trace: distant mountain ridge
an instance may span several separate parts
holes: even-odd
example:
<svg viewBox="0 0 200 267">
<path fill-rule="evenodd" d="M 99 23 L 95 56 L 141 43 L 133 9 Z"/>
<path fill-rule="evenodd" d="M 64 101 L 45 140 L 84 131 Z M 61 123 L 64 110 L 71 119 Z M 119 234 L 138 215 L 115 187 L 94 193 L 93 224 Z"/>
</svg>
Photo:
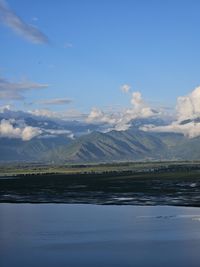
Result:
<svg viewBox="0 0 200 267">
<path fill-rule="evenodd" d="M 110 161 L 115 160 L 135 160 L 151 158 L 157 152 L 158 158 L 161 157 L 162 153 L 166 148 L 165 144 L 160 141 L 160 139 L 151 134 L 135 129 L 122 132 L 117 131 L 113 131 L 106 133 L 94 132 L 88 135 L 83 136 L 73 141 L 67 145 L 53 151 L 52 152 L 51 157 L 53 160 L 55 152 L 57 155 L 59 160 L 63 161 L 80 162 Z"/>
<path fill-rule="evenodd" d="M 32 140 L 25 142 L 19 139 L 0 138 L 0 161 L 28 161 L 64 163 L 66 162 L 75 163 L 104 162 L 117 161 L 159 160 L 193 160 L 200 159 L 200 138 L 189 139 L 181 134 L 169 133 L 150 133 L 135 129 L 130 129 L 124 132 L 112 131 L 107 133 L 95 132 L 80 137 L 73 140 L 64 136 L 61 136 L 53 138 L 33 138 Z"/>
<path fill-rule="evenodd" d="M 0 137 L 0 162 L 6 161 L 47 162 L 63 163 L 67 162 L 76 163 L 102 162 L 119 161 L 154 160 L 195 160 L 200 159 L 200 137 L 192 138 L 185 137 L 183 134 L 173 133 L 160 133 L 143 131 L 139 128 L 146 124 L 165 125 L 164 121 L 160 119 L 137 119 L 132 122 L 132 127 L 125 131 L 117 131 L 113 130 L 109 132 L 104 133 L 97 131 L 98 126 L 93 125 L 82 122 L 57 120 L 28 115 L 27 113 L 12 113 L 7 112 L 6 114 L 0 114 L 0 119 L 4 117 L 8 120 L 12 115 L 18 120 L 21 118 L 29 126 L 43 128 L 43 133 L 39 136 L 35 137 L 28 141 L 24 141 L 18 138 L 14 138 Z M 68 130 L 74 137 L 66 134 Z M 182 123 L 188 123 L 186 120 Z"/>
<path fill-rule="evenodd" d="M 198 138 L 192 141 L 192 140 L 185 137 L 181 134 L 169 133 L 152 133 L 146 132 L 136 129 L 131 129 L 126 131 L 112 131 L 108 133 L 104 133 L 94 132 L 88 135 L 79 138 L 63 146 L 51 151 L 45 159 L 55 160 L 55 154 L 58 161 L 67 162 L 95 162 L 124 161 L 150 160 L 183 159 L 196 159 L 200 158 L 200 152 L 196 149 L 197 153 L 193 154 L 192 145 L 200 148 L 200 139 Z M 183 153 L 184 149 L 188 152 Z M 198 147 L 196 143 L 199 143 Z M 183 144 L 184 148 L 181 148 Z"/>
</svg>

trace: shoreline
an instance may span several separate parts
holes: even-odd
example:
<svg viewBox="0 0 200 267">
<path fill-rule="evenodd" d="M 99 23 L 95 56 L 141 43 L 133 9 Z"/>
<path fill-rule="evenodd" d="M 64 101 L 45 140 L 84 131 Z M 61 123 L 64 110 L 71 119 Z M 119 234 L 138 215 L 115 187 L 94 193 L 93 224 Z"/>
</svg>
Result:
<svg viewBox="0 0 200 267">
<path fill-rule="evenodd" d="M 7 176 L 0 178 L 0 203 L 56 203 L 112 205 L 142 205 L 155 206 L 159 205 L 182 206 L 200 207 L 200 168 L 187 168 L 185 166 L 178 169 L 160 169 L 148 171 L 143 169 L 139 171 L 104 172 L 76 173 L 71 174 L 57 173 L 18 174 L 14 176 Z"/>
</svg>

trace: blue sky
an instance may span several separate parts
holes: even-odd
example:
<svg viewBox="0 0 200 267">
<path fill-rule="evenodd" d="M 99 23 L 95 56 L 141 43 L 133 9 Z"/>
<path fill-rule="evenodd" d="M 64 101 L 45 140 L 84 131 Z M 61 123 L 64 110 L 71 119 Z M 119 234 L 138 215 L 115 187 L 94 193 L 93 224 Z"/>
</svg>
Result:
<svg viewBox="0 0 200 267">
<path fill-rule="evenodd" d="M 2 99 L 1 104 L 11 103 L 20 109 L 28 108 L 24 103 L 34 103 L 31 108 L 43 108 L 42 104 L 36 104 L 47 99 L 62 98 L 69 98 L 73 102 L 60 106 L 56 105 L 48 108 L 55 110 L 77 109 L 83 112 L 89 112 L 92 107 L 98 107 L 104 109 L 110 106 L 128 106 L 131 99 L 120 91 L 120 86 L 124 84 L 130 84 L 133 91 L 140 91 L 147 102 L 169 106 L 175 105 L 177 97 L 188 93 L 200 84 L 200 69 L 199 65 L 200 59 L 200 32 L 199 21 L 200 1 L 190 0 L 175 0 L 171 1 L 141 0 L 54 0 L 45 1 L 37 0 L 8 0 L 7 3 L 16 15 L 22 19 L 24 23 L 34 25 L 49 41 L 38 43 L 28 40 L 25 35 L 16 34 L 11 27 L 2 22 L 0 26 L 0 72 L 1 78 L 14 82 L 18 82 L 26 80 L 40 84 L 48 84 L 49 88 L 39 88 L 23 92 L 24 100 Z M 6 2 L 0 0 L 0 4 Z"/>
</svg>

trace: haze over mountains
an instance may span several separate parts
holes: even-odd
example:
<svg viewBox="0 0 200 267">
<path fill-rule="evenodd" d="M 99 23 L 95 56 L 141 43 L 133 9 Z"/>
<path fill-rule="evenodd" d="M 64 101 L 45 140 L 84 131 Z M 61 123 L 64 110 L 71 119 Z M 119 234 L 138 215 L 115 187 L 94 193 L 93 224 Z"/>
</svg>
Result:
<svg viewBox="0 0 200 267">
<path fill-rule="evenodd" d="M 192 138 L 181 133 L 147 131 L 146 128 L 151 127 L 157 127 L 158 129 L 166 127 L 169 122 L 157 117 L 143 118 L 132 120 L 131 125 L 127 130 L 121 131 L 113 130 L 105 131 L 106 127 L 104 123 L 94 124 L 88 122 L 74 121 L 67 121 L 38 116 L 24 112 L 13 111 L 6 109 L 0 113 L 1 127 L 1 132 L 4 126 L 4 137 L 1 133 L 0 143 L 0 161 L 52 162 L 57 163 L 63 163 L 67 162 L 76 163 L 103 162 L 117 161 L 158 160 L 194 160 L 200 158 L 200 137 L 198 136 Z M 199 117 L 194 120 L 181 121 L 180 125 L 186 126 L 194 121 L 194 123 L 199 124 Z M 34 137 L 32 129 L 37 129 Z M 27 129 L 31 133 L 26 133 Z"/>
<path fill-rule="evenodd" d="M 91 110 L 91 113 L 81 119 L 73 120 L 63 117 L 63 114 L 46 111 L 19 111 L 12 109 L 8 106 L 1 108 L 0 115 L 0 161 L 24 161 L 65 163 L 66 162 L 79 163 L 98 162 L 121 161 L 154 160 L 195 160 L 200 159 L 200 88 L 198 87 L 193 92 L 186 96 L 177 98 L 176 115 L 171 117 L 165 115 L 159 110 L 154 109 L 147 104 L 142 98 L 140 92 L 135 92 L 131 93 L 131 104 L 132 106 L 120 112 L 106 112 L 96 108 Z M 131 88 L 124 84 L 123 90 L 128 93 Z"/>
</svg>

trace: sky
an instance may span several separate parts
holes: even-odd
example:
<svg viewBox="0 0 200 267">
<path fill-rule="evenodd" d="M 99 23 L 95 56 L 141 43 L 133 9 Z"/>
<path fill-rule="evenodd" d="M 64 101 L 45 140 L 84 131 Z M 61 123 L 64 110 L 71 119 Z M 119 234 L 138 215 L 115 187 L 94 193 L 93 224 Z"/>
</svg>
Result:
<svg viewBox="0 0 200 267">
<path fill-rule="evenodd" d="M 53 112 L 59 111 L 71 114 L 89 114 L 89 120 L 96 117 L 96 113 L 112 110 L 120 110 L 136 105 L 134 91 L 143 97 L 143 101 L 142 108 L 154 107 L 170 109 L 176 106 L 178 97 L 190 94 L 200 83 L 200 55 L 199 51 L 200 43 L 200 24 L 199 19 L 200 1 L 196 0 L 78 0 L 28 0 L 0 0 L 0 106 L 9 105 L 20 110 L 49 110 Z M 151 113 L 151 109 L 145 111 Z"/>
</svg>

